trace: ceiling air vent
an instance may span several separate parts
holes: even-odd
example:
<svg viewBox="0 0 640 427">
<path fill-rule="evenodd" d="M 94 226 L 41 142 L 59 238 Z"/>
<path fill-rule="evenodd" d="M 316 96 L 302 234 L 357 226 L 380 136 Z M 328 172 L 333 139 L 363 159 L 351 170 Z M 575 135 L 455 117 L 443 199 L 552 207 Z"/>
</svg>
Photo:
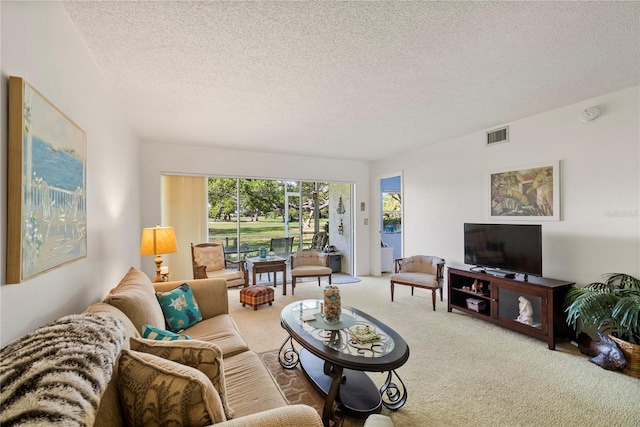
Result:
<svg viewBox="0 0 640 427">
<path fill-rule="evenodd" d="M 509 138 L 509 126 L 503 128 L 497 129 L 487 132 L 487 137 L 486 142 L 487 146 L 504 142 L 508 142 Z"/>
</svg>

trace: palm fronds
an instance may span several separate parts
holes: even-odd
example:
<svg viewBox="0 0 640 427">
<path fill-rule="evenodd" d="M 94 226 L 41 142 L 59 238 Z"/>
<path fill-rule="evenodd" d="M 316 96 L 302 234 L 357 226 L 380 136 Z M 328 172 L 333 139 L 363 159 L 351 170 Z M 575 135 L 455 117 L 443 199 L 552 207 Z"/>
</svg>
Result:
<svg viewBox="0 0 640 427">
<path fill-rule="evenodd" d="M 640 280 L 627 274 L 619 273 L 611 273 L 603 276 L 603 282 L 594 282 L 582 288 L 572 288 L 567 295 L 567 323 L 575 327 L 580 321 L 584 325 L 594 325 L 601 333 L 611 333 L 619 338 L 633 343 L 640 342 Z"/>
</svg>

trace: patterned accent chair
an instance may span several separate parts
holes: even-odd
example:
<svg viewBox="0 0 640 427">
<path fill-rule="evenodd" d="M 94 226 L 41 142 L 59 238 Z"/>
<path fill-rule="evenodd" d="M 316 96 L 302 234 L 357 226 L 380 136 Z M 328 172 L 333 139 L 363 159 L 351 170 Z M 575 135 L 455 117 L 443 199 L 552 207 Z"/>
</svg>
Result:
<svg viewBox="0 0 640 427">
<path fill-rule="evenodd" d="M 241 260 L 235 262 L 225 258 L 223 245 L 219 243 L 214 242 L 212 243 L 203 243 L 195 245 L 191 244 L 192 263 L 194 279 L 219 278 L 225 278 L 228 287 L 242 286 L 247 287 L 249 283 L 248 272 L 245 266 L 245 261 Z"/>
<path fill-rule="evenodd" d="M 301 251 L 293 254 L 291 258 L 292 295 L 294 295 L 296 283 L 298 278 L 307 277 L 318 277 L 318 286 L 320 286 L 320 277 L 328 277 L 329 284 L 331 284 L 331 278 L 332 270 L 328 266 L 329 258 L 327 254 L 325 253 L 314 251 Z"/>
<path fill-rule="evenodd" d="M 404 285 L 411 286 L 411 296 L 414 292 L 414 287 L 431 290 L 432 296 L 433 311 L 436 311 L 436 290 L 440 290 L 440 300 L 443 301 L 443 291 L 442 289 L 445 260 L 439 257 L 422 255 L 417 255 L 406 258 L 395 259 L 395 273 L 390 276 L 390 280 L 391 300 L 394 301 L 394 285 Z"/>
<path fill-rule="evenodd" d="M 325 247 L 328 243 L 329 237 L 326 231 L 319 231 L 313 235 L 311 244 L 306 250 L 318 251 L 319 252 L 323 251 Z"/>
</svg>

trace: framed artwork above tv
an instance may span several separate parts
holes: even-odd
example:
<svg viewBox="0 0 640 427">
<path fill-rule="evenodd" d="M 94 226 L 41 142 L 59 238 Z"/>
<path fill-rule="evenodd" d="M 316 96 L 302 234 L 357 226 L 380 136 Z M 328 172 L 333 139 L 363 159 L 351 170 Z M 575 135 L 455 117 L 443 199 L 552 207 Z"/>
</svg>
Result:
<svg viewBox="0 0 640 427">
<path fill-rule="evenodd" d="M 491 171 L 489 177 L 490 218 L 505 220 L 560 220 L 560 194 L 559 161 L 549 162 Z"/>
</svg>

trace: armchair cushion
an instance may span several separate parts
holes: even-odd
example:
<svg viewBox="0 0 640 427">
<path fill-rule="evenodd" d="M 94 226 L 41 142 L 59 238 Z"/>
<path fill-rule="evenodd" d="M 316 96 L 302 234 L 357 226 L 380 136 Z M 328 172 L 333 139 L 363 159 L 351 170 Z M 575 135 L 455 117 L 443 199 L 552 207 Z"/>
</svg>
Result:
<svg viewBox="0 0 640 427">
<path fill-rule="evenodd" d="M 439 287 L 438 281 L 436 275 L 428 273 L 410 272 L 405 273 L 395 273 L 391 275 L 390 279 L 395 282 L 400 282 L 404 284 L 427 287 L 428 288 L 435 287 Z"/>
<path fill-rule="evenodd" d="M 293 254 L 291 264 L 292 268 L 294 268 L 305 265 L 310 265 L 326 267 L 328 266 L 328 259 L 327 254 L 321 252 L 313 251 L 301 251 Z"/>
<path fill-rule="evenodd" d="M 402 262 L 400 272 L 405 273 L 413 272 L 418 273 L 426 273 L 431 274 L 435 276 L 438 271 L 438 265 L 442 260 L 441 258 L 432 256 L 419 255 L 415 255 L 404 259 Z"/>
<path fill-rule="evenodd" d="M 225 267 L 224 254 L 223 245 L 213 245 L 204 247 L 194 246 L 193 251 L 193 258 L 194 266 L 206 266 L 206 271 L 211 272 L 224 269 Z"/>
</svg>

